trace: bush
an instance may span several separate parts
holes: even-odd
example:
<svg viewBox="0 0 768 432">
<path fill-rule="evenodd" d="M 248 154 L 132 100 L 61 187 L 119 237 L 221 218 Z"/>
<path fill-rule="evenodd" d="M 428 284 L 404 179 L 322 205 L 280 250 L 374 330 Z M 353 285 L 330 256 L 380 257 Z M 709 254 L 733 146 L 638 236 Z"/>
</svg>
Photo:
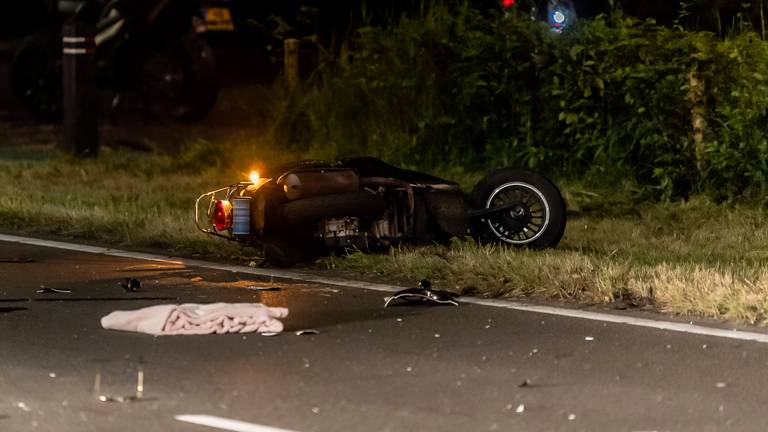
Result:
<svg viewBox="0 0 768 432">
<path fill-rule="evenodd" d="M 401 165 L 433 171 L 458 166 L 467 171 L 486 171 L 500 166 L 522 165 L 560 175 L 588 176 L 604 181 L 631 177 L 647 190 L 667 198 L 704 190 L 720 199 L 763 194 L 768 186 L 766 116 L 768 105 L 768 51 L 764 42 L 754 34 L 745 33 L 723 41 L 708 33 L 684 31 L 630 19 L 597 17 L 559 36 L 523 15 L 479 11 L 467 5 L 450 7 L 437 5 L 417 17 L 405 17 L 389 29 L 370 27 L 360 29 L 337 58 L 324 62 L 305 87 L 286 99 L 277 127 L 278 135 L 294 148 L 319 157 L 375 155 Z M 700 140 L 694 139 L 694 114 L 705 122 Z M 692 83 L 700 83 L 700 90 L 690 88 Z"/>
</svg>

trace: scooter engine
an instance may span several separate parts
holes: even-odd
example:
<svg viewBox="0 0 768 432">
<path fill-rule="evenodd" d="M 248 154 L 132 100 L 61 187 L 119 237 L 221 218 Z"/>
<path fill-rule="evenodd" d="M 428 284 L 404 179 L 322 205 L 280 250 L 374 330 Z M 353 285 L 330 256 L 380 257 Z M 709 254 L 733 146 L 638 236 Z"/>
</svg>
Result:
<svg viewBox="0 0 768 432">
<path fill-rule="evenodd" d="M 367 248 L 368 239 L 367 233 L 360 231 L 360 219 L 356 217 L 344 217 L 346 218 L 327 219 L 321 222 L 323 240 L 328 248 L 356 248 L 362 250 Z"/>
</svg>

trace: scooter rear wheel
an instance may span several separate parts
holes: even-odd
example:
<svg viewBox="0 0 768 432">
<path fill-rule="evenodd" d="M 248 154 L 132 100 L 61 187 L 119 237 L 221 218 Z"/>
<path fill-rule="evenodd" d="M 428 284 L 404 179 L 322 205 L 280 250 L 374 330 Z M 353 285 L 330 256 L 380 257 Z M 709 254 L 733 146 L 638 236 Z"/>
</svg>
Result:
<svg viewBox="0 0 768 432">
<path fill-rule="evenodd" d="M 544 176 L 526 169 L 505 168 L 494 172 L 482 179 L 475 187 L 470 197 L 470 205 L 475 213 L 482 212 L 480 216 L 475 216 L 472 221 L 471 230 L 473 236 L 483 243 L 492 243 L 518 247 L 527 247 L 533 249 L 542 249 L 557 246 L 564 233 L 566 222 L 566 210 L 565 203 L 560 193 L 553 183 Z"/>
</svg>

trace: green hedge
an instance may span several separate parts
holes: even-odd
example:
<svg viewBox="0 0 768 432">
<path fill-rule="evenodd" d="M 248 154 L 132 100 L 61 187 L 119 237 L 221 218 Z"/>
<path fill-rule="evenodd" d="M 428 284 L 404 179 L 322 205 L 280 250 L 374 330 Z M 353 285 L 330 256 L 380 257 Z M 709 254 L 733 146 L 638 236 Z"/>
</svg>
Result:
<svg viewBox="0 0 768 432">
<path fill-rule="evenodd" d="M 380 156 L 394 163 L 429 170 L 458 166 L 469 171 L 486 171 L 497 166 L 522 165 L 560 175 L 583 176 L 606 181 L 629 177 L 659 196 L 670 197 L 703 191 L 719 198 L 762 195 L 768 187 L 766 112 L 768 105 L 768 47 L 756 34 L 745 33 L 724 41 L 708 33 L 691 32 L 628 19 L 597 18 L 558 36 L 523 15 L 479 12 L 468 6 L 450 7 L 437 6 L 417 18 L 406 17 L 390 29 L 362 28 L 333 61 L 326 61 L 303 88 L 294 92 L 284 103 L 277 127 L 278 136 L 296 149 L 322 158 L 364 154 Z M 695 141 L 692 112 L 697 112 L 705 122 L 702 140 Z M 690 87 L 693 78 L 704 91 L 695 97 Z"/>
</svg>

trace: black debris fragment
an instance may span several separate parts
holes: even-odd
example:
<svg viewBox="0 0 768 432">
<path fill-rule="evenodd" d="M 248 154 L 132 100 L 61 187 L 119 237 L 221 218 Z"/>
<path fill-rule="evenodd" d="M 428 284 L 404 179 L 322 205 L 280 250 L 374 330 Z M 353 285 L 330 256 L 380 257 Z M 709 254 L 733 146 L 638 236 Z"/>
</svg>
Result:
<svg viewBox="0 0 768 432">
<path fill-rule="evenodd" d="M 388 307 L 390 303 L 394 300 L 400 299 L 411 302 L 421 302 L 430 301 L 439 304 L 448 304 L 456 306 L 460 304 L 455 300 L 458 296 L 458 294 L 448 291 L 435 290 L 431 288 L 431 282 L 427 280 L 423 280 L 418 283 L 418 287 L 406 289 L 397 292 L 392 296 L 387 298 L 384 306 Z"/>
<path fill-rule="evenodd" d="M 124 290 L 124 291 L 129 292 L 136 292 L 142 289 L 142 284 L 140 280 L 133 278 L 125 278 L 120 284 Z"/>
<path fill-rule="evenodd" d="M 0 257 L 0 263 L 33 263 L 35 259 L 27 258 L 20 258 L 4 257 Z"/>
<path fill-rule="evenodd" d="M 523 382 L 518 385 L 518 388 L 523 388 L 530 387 L 531 385 L 530 381 L 527 379 L 526 378 Z"/>
</svg>

